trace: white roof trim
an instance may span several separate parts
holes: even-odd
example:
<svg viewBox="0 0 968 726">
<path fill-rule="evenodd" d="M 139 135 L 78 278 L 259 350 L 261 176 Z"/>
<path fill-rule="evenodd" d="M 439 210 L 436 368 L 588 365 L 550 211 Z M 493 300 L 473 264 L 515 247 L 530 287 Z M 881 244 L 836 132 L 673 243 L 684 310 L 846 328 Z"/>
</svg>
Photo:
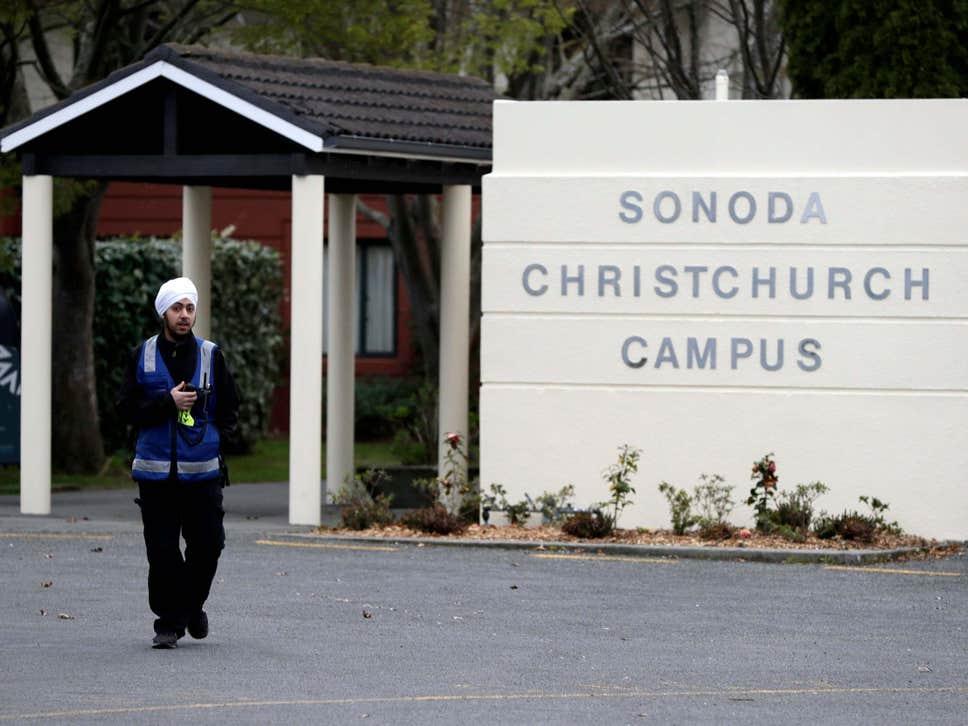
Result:
<svg viewBox="0 0 968 726">
<path fill-rule="evenodd" d="M 163 77 L 249 119 L 254 122 L 316 152 L 323 151 L 323 137 L 306 131 L 291 123 L 244 100 L 165 61 L 158 61 L 151 65 L 26 126 L 4 138 L 0 144 L 0 151 L 7 152 L 12 150 L 159 77 Z"/>
</svg>

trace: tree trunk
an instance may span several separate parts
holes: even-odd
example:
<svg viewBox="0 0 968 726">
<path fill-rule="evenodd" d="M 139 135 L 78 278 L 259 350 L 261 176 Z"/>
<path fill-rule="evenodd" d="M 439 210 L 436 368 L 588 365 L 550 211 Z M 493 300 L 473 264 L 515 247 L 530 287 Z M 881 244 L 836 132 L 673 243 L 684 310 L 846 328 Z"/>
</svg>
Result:
<svg viewBox="0 0 968 726">
<path fill-rule="evenodd" d="M 426 270 L 426 260 L 421 260 L 419 232 L 417 226 L 422 224 L 424 234 L 428 237 L 433 234 L 426 218 L 415 222 L 408 199 L 400 195 L 387 198 L 392 220 L 388 233 L 397 263 L 403 272 L 410 301 L 413 327 L 418 343 L 425 380 L 436 383 L 439 364 L 439 311 L 438 307 L 439 279 L 432 279 L 439 268 L 439 259 L 434 259 L 434 250 L 429 251 L 431 271 Z"/>
<path fill-rule="evenodd" d="M 106 185 L 98 184 L 93 190 L 89 189 L 74 198 L 68 209 L 54 219 L 53 328 L 56 332 L 53 340 L 52 437 L 52 463 L 55 470 L 71 473 L 97 473 L 103 464 L 104 450 L 99 425 L 95 379 L 93 330 L 95 291 L 94 241 L 97 218 Z"/>
</svg>

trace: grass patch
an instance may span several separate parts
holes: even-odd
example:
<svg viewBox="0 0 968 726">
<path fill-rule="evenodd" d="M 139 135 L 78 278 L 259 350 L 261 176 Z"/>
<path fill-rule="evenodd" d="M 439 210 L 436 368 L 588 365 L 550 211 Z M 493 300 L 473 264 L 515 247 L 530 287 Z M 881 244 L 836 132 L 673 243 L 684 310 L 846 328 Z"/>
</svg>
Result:
<svg viewBox="0 0 968 726">
<path fill-rule="evenodd" d="M 114 489 L 132 486 L 127 456 L 119 453 L 112 456 L 107 460 L 100 473 L 96 474 L 68 474 L 57 472 L 52 473 L 52 487 L 54 491 L 67 491 L 87 488 L 98 489 Z M 16 465 L 0 466 L 0 494 L 19 494 L 19 486 L 20 468 Z"/>
<path fill-rule="evenodd" d="M 235 483 L 274 482 L 288 481 L 289 453 L 289 442 L 287 437 L 270 437 L 257 442 L 249 454 L 228 457 L 231 481 Z M 98 475 L 74 475 L 54 473 L 52 477 L 54 490 L 99 489 L 123 488 L 132 485 L 128 463 L 129 454 L 122 452 L 112 456 Z M 400 465 L 399 458 L 390 453 L 390 441 L 368 441 L 355 443 L 355 461 L 358 466 L 378 467 Z M 19 466 L 0 466 L 0 494 L 19 494 Z M 321 471 L 325 477 L 326 458 L 324 444 L 321 457 Z"/>
<path fill-rule="evenodd" d="M 274 437 L 261 440 L 253 448 L 252 452 L 245 455 L 231 456 L 227 459 L 232 482 L 241 483 L 288 481 L 289 455 L 289 442 L 287 437 Z M 378 468 L 382 466 L 395 466 L 401 463 L 398 457 L 391 453 L 391 441 L 368 441 L 355 443 L 354 461 L 356 465 Z M 326 455 L 324 442 L 321 454 L 321 472 L 325 477 Z"/>
</svg>

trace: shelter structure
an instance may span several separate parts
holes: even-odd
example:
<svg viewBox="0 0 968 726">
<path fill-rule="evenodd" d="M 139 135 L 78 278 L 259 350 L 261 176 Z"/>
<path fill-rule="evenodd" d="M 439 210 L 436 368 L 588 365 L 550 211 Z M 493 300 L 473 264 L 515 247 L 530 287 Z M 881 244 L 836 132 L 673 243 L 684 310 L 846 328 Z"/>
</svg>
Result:
<svg viewBox="0 0 968 726">
<path fill-rule="evenodd" d="M 328 327 L 326 481 L 336 487 L 353 473 L 354 369 L 353 329 L 355 214 L 357 193 L 429 193 L 442 195 L 439 431 L 467 431 L 471 194 L 491 165 L 491 109 L 495 94 L 485 82 L 474 78 L 319 60 L 276 57 L 170 44 L 0 133 L 0 151 L 19 153 L 23 171 L 23 315 L 22 320 L 21 511 L 39 514 L 50 513 L 52 218 L 52 177 L 157 182 L 183 186 L 183 273 L 196 281 L 200 295 L 198 334 L 209 334 L 212 186 L 292 190 L 289 519 L 292 524 L 319 524 L 323 499 L 321 482 L 324 193 L 328 195 L 328 278 L 325 282 Z"/>
</svg>

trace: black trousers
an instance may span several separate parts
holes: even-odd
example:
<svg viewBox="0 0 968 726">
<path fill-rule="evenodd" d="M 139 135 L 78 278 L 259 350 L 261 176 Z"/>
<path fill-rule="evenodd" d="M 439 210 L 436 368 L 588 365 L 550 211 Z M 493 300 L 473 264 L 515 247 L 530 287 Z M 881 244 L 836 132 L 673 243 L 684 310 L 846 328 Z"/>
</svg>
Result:
<svg viewBox="0 0 968 726">
<path fill-rule="evenodd" d="M 223 523 L 222 483 L 220 479 L 203 482 L 183 482 L 175 480 L 156 482 L 139 482 L 139 505 L 141 509 L 149 568 L 148 581 L 149 605 L 157 617 L 154 624 L 155 632 L 168 631 L 183 632 L 191 618 L 201 610 L 209 594 L 225 539 Z M 181 549 L 181 536 L 185 542 L 184 556 Z"/>
</svg>

